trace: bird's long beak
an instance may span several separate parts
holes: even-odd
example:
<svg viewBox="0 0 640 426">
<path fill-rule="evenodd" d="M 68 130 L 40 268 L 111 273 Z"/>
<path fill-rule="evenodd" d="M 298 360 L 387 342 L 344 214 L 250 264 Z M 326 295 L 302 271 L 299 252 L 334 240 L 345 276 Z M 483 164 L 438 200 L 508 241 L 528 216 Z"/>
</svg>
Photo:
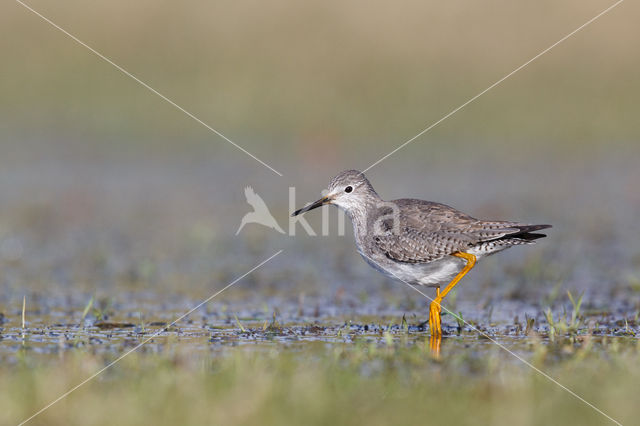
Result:
<svg viewBox="0 0 640 426">
<path fill-rule="evenodd" d="M 298 210 L 292 213 L 292 217 L 306 212 L 312 210 L 325 204 L 327 204 L 333 201 L 333 197 L 329 196 L 326 196 L 322 198 L 309 205 Z"/>
</svg>

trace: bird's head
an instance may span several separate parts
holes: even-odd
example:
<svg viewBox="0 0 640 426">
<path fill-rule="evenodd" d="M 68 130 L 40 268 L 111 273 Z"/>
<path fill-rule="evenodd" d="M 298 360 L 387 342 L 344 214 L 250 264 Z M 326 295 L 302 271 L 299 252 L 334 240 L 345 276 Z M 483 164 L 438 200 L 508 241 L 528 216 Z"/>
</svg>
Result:
<svg viewBox="0 0 640 426">
<path fill-rule="evenodd" d="M 331 179 L 326 195 L 315 202 L 294 212 L 291 216 L 295 216 L 326 204 L 333 204 L 348 212 L 363 206 L 367 204 L 370 200 L 379 200 L 379 197 L 363 173 L 356 170 L 348 170 L 340 173 Z"/>
</svg>

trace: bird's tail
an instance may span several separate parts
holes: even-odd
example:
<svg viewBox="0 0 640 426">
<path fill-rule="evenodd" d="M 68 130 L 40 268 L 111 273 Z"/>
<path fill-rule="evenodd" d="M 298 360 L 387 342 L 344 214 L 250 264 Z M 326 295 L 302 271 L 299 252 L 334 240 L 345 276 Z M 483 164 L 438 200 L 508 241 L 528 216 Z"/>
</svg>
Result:
<svg viewBox="0 0 640 426">
<path fill-rule="evenodd" d="M 506 235 L 502 238 L 516 238 L 527 241 L 532 241 L 537 239 L 546 237 L 546 234 L 539 233 L 533 232 L 540 230 L 550 228 L 552 227 L 552 225 L 544 224 L 537 225 L 520 225 L 514 226 L 519 229 L 519 232 Z"/>
</svg>

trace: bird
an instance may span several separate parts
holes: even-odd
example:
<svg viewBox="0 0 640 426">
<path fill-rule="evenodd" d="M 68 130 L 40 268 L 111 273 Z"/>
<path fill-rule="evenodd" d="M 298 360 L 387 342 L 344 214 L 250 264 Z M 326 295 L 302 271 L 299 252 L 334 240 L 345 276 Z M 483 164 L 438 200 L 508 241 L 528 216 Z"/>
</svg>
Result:
<svg viewBox="0 0 640 426">
<path fill-rule="evenodd" d="M 241 223 L 236 233 L 236 236 L 247 223 L 257 223 L 273 229 L 283 234 L 285 233 L 272 215 L 263 199 L 254 191 L 252 187 L 248 186 L 244 190 L 247 203 L 253 207 L 254 211 L 245 214 L 241 220 Z"/>
<path fill-rule="evenodd" d="M 527 224 L 513 221 L 491 220 L 479 220 L 445 204 L 417 199 L 401 199 L 386 201 L 382 199 L 362 172 L 355 170 L 345 170 L 331 179 L 326 196 L 292 213 L 296 216 L 326 204 L 334 205 L 343 210 L 352 222 L 357 250 L 367 263 L 384 274 L 413 286 L 436 287 L 436 296 L 429 306 L 429 328 L 431 336 L 442 336 L 441 305 L 445 297 L 476 264 L 479 259 L 499 252 L 514 246 L 534 244 L 536 240 L 547 235 L 535 232 L 552 226 L 544 224 Z M 445 284 L 444 290 L 439 289 Z"/>
</svg>

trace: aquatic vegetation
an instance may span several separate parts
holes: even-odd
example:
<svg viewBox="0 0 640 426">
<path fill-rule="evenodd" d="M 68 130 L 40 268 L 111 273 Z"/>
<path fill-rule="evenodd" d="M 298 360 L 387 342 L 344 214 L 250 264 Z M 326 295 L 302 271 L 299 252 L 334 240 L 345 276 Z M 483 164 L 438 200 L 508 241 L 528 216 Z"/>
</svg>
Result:
<svg viewBox="0 0 640 426">
<path fill-rule="evenodd" d="M 89 300 L 84 310 L 83 311 L 81 318 L 81 322 L 84 323 L 85 319 L 87 316 L 93 305 L 94 301 L 94 297 L 92 296 Z"/>
<path fill-rule="evenodd" d="M 570 291 L 567 292 L 568 297 L 572 305 L 572 309 L 570 317 L 567 316 L 567 312 L 565 311 L 560 319 L 554 321 L 553 313 L 549 307 L 545 312 L 545 317 L 548 324 L 548 329 L 549 337 L 553 342 L 557 336 L 563 336 L 567 335 L 573 338 L 578 334 L 583 319 L 580 314 L 580 310 L 584 294 L 581 294 L 579 298 L 575 300 Z"/>
</svg>

